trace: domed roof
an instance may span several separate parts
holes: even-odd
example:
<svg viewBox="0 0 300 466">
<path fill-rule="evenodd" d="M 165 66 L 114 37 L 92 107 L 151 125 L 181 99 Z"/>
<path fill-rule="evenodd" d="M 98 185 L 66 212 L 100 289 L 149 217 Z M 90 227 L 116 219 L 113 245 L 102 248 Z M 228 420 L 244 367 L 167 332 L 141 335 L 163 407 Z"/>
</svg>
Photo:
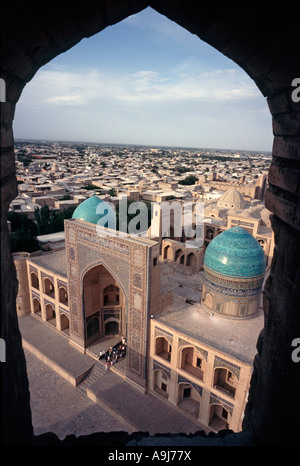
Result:
<svg viewBox="0 0 300 466">
<path fill-rule="evenodd" d="M 97 224 L 103 226 L 107 226 L 111 228 L 115 227 L 115 213 L 112 207 L 107 203 L 94 194 L 94 195 L 84 201 L 77 207 L 73 213 L 72 218 L 82 220 L 89 223 Z M 105 217 L 106 221 L 104 225 L 98 221 Z"/>
<path fill-rule="evenodd" d="M 204 257 L 204 267 L 213 272 L 231 277 L 248 278 L 258 276 L 263 274 L 265 270 L 265 256 L 262 247 L 258 242 L 248 231 L 241 227 L 237 226 L 225 231 L 214 238 L 209 244 L 206 249 Z"/>
<path fill-rule="evenodd" d="M 242 194 L 233 187 L 227 190 L 218 200 L 217 205 L 223 207 L 232 208 L 236 209 L 243 208 L 246 204 Z"/>
</svg>

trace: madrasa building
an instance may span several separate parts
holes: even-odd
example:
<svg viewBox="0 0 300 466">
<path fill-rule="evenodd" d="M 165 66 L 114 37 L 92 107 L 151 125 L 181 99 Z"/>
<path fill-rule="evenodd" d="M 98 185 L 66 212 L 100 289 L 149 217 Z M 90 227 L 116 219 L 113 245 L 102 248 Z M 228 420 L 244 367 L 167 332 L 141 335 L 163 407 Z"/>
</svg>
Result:
<svg viewBox="0 0 300 466">
<path fill-rule="evenodd" d="M 229 428 L 235 431 L 241 430 L 256 348 L 257 337 L 263 326 L 263 314 L 260 305 L 266 263 L 264 251 L 256 239 L 244 228 L 235 226 L 219 234 L 207 245 L 201 270 L 171 261 L 162 255 L 161 243 L 153 238 L 122 234 L 104 227 L 98 228 L 99 214 L 97 214 L 99 203 L 109 212 L 110 206 L 94 195 L 79 205 L 70 220 L 65 220 L 65 247 L 45 253 L 15 253 L 15 261 L 19 285 L 17 308 L 19 316 L 30 314 L 66 337 L 81 353 L 87 353 L 98 360 L 99 350 L 124 337 L 126 341 L 126 356 L 122 362 L 124 369 L 119 375 L 140 390 L 151 393 L 180 411 L 184 415 L 213 431 Z"/>
</svg>

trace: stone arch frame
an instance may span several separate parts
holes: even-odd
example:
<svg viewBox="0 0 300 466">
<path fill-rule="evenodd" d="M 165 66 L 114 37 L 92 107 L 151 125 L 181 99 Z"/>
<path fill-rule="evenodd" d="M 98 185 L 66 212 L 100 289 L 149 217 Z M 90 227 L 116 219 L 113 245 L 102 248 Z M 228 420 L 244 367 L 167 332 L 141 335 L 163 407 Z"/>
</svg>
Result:
<svg viewBox="0 0 300 466">
<path fill-rule="evenodd" d="M 167 335 L 160 334 L 155 335 L 154 347 L 155 355 L 161 357 L 167 361 L 170 362 L 172 355 L 171 357 L 172 349 L 172 344 L 170 338 L 169 339 Z M 158 351 L 158 340 L 160 340 L 163 342 L 162 349 L 165 351 L 160 351 L 160 353 L 156 352 Z M 167 347 L 166 349 L 165 344 L 166 342 Z M 170 351 L 168 351 L 169 349 L 170 347 Z"/>
<path fill-rule="evenodd" d="M 58 293 L 59 303 L 63 304 L 67 306 L 68 306 L 68 302 L 69 298 L 68 291 L 66 287 L 62 285 L 61 284 L 58 288 Z M 63 298 L 61 296 L 61 291 L 62 289 L 65 293 L 67 297 L 65 298 L 67 299 L 62 300 Z"/>
<path fill-rule="evenodd" d="M 9 203 L 18 194 L 14 166 L 12 123 L 16 104 L 25 85 L 34 75 L 38 68 L 60 53 L 72 47 L 84 37 L 88 37 L 138 11 L 151 6 L 199 37 L 229 57 L 243 68 L 255 82 L 267 100 L 273 119 L 273 157 L 269 173 L 269 187 L 266 193 L 266 205 L 273 214 L 272 224 L 275 235 L 275 257 L 272 264 L 271 277 L 265 288 L 264 308 L 266 316 L 266 324 L 258 341 L 258 352 L 254 367 L 254 374 L 243 428 L 252 429 L 256 442 L 277 444 L 285 440 L 290 444 L 297 434 L 282 432 L 281 426 L 288 425 L 299 390 L 299 383 L 289 357 L 291 340 L 299 336 L 300 324 L 297 314 L 297 279 L 293 273 L 300 265 L 300 258 L 291 251 L 299 251 L 299 185 L 296 165 L 300 155 L 299 124 L 299 103 L 291 99 L 292 81 L 298 74 L 300 46 L 297 24 L 297 15 L 290 14 L 291 9 L 283 8 L 279 10 L 257 2 L 241 5 L 224 5 L 215 10 L 212 4 L 202 4 L 199 14 L 189 2 L 166 1 L 127 0 L 119 1 L 105 0 L 100 4 L 96 2 L 86 2 L 83 9 L 80 2 L 70 10 L 53 5 L 47 15 L 41 12 L 36 3 L 30 12 L 26 4 L 18 4 L 17 15 L 14 5 L 6 1 L 2 8 L 2 24 L 3 46 L 1 73 L 6 85 L 6 102 L 1 103 L 2 138 L 1 173 L 3 238 L 2 251 L 3 276 L 12 278 L 2 285 L 2 302 L 3 322 L 9 318 L 10 326 L 4 326 L 2 337 L 7 341 L 15 342 L 15 331 L 18 327 L 16 313 L 16 280 L 13 261 L 10 254 L 6 217 Z M 10 403 L 5 404 L 4 415 L 7 427 L 4 442 L 9 438 L 9 432 L 14 432 L 15 438 L 29 442 L 33 433 L 30 415 L 28 386 L 22 345 L 13 343 L 11 351 L 19 365 L 7 370 L 6 383 L 8 387 L 20 376 L 22 383 L 14 383 L 19 387 Z M 279 419 L 277 411 L 271 408 L 281 401 L 286 408 Z M 292 382 L 288 387 L 282 383 L 288 372 Z M 14 423 L 14 412 L 19 413 L 19 423 Z M 270 363 L 275 350 L 276 364 Z M 281 299 L 277 300 L 277 292 L 281 292 Z M 285 255 L 285 250 L 290 250 L 290 254 Z M 280 319 L 283 313 L 287 319 Z"/>
<path fill-rule="evenodd" d="M 53 279 L 47 276 L 43 276 L 42 279 L 42 292 L 48 296 L 50 296 L 54 298 L 55 294 L 55 285 Z M 53 288 L 51 290 L 50 288 L 50 293 L 47 289 L 48 287 L 47 285 L 48 281 L 51 284 L 48 286 Z"/>
<path fill-rule="evenodd" d="M 60 329 L 63 333 L 63 331 L 67 332 L 69 330 L 70 324 L 70 320 L 68 315 L 67 314 L 67 313 L 60 311 L 59 316 L 60 325 Z"/>
<path fill-rule="evenodd" d="M 167 400 L 169 396 L 168 387 L 169 389 L 170 379 L 170 374 L 166 373 L 168 372 L 162 369 L 163 368 L 156 367 L 153 371 L 153 390 L 161 390 L 162 392 L 162 388 L 158 386 L 157 382 L 159 377 L 161 383 L 165 383 L 161 381 L 164 380 L 165 380 L 166 390 L 164 395 Z M 166 377 L 164 378 L 159 376 L 160 373 Z"/>
<path fill-rule="evenodd" d="M 56 325 L 56 317 L 57 319 L 55 304 L 50 302 L 45 302 L 45 319 L 46 321 L 50 321 L 54 319 L 55 321 L 55 327 Z"/>
<path fill-rule="evenodd" d="M 193 356 L 197 355 L 197 358 L 201 359 L 202 363 L 201 366 L 203 366 L 199 370 L 199 375 L 195 375 L 203 382 L 204 382 L 204 376 L 206 368 L 207 361 L 205 357 L 198 348 L 191 343 L 187 343 L 183 345 L 178 347 L 178 356 L 177 360 L 178 362 L 177 366 L 181 369 L 186 371 L 186 369 L 182 367 L 182 360 L 183 350 L 189 348 L 193 349 L 194 354 L 193 355 Z"/>
<path fill-rule="evenodd" d="M 209 415 L 208 421 L 208 425 L 209 427 L 212 423 L 215 411 L 216 408 L 219 407 L 226 411 L 227 413 L 227 418 L 226 420 L 221 418 L 224 422 L 225 423 L 230 427 L 231 417 L 232 419 L 232 413 L 225 404 L 214 402 L 209 405 L 209 410 L 208 417 Z"/>
<path fill-rule="evenodd" d="M 38 273 L 34 271 L 30 271 L 30 283 L 31 287 L 32 287 L 38 290 L 40 289 Z"/>
<path fill-rule="evenodd" d="M 96 267 L 102 265 L 110 274 L 114 279 L 118 285 L 119 289 L 121 289 L 124 297 L 125 299 L 125 314 L 126 322 L 129 322 L 128 321 L 129 299 L 124 285 L 119 279 L 115 277 L 115 275 L 114 271 L 112 271 L 110 266 L 106 265 L 107 264 L 103 261 L 98 261 L 92 263 L 88 265 L 81 271 L 80 278 L 80 289 L 81 299 L 83 303 L 83 283 L 85 275 L 91 270 Z M 86 326 L 85 319 L 84 320 L 84 327 Z M 127 339 L 127 335 L 125 335 L 126 341 Z"/>
<path fill-rule="evenodd" d="M 199 418 L 202 400 L 202 397 L 198 390 L 194 387 L 192 382 L 186 381 L 179 381 L 177 385 L 176 389 L 177 395 L 176 397 L 177 401 L 177 406 L 180 407 L 180 402 L 181 404 L 184 399 L 184 398 L 182 394 L 183 390 L 183 386 L 186 386 L 186 388 L 190 388 L 192 394 L 196 396 L 194 396 L 189 397 L 198 403 L 197 411 L 197 415 L 193 417 L 197 419 Z"/>
<path fill-rule="evenodd" d="M 39 298 L 35 296 L 32 299 L 32 312 L 33 314 L 37 314 L 42 312 L 41 302 L 40 298 Z M 35 306 L 36 308 L 35 304 L 37 302 L 39 307 L 36 311 Z"/>
<path fill-rule="evenodd" d="M 126 308 L 127 310 L 129 298 L 127 292 L 127 291 L 123 283 L 117 278 L 116 277 L 114 271 L 112 271 L 110 266 L 108 265 L 103 261 L 97 261 L 92 263 L 87 266 L 81 271 L 80 280 L 80 291 L 81 295 L 83 292 L 83 281 L 84 277 L 86 274 L 88 272 L 93 268 L 101 265 L 112 275 L 114 279 L 118 284 L 122 291 L 126 300 Z"/>
<path fill-rule="evenodd" d="M 235 394 L 239 380 L 236 374 L 228 367 L 227 367 L 220 365 L 215 365 L 214 368 L 212 375 L 212 382 L 211 386 L 213 387 L 218 385 L 217 384 L 218 375 L 217 371 L 223 370 L 228 372 L 233 376 L 236 383 L 236 387 L 235 385 L 234 390 L 233 398 L 235 398 Z"/>
</svg>

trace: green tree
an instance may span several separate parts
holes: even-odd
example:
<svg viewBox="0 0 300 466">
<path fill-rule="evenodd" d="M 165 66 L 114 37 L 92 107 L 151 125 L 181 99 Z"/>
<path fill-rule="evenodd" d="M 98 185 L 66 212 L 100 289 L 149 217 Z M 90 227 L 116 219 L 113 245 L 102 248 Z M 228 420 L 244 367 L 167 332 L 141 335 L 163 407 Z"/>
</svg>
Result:
<svg viewBox="0 0 300 466">
<path fill-rule="evenodd" d="M 36 238 L 37 232 L 37 226 L 33 220 L 29 219 L 25 213 L 9 212 L 8 215 L 8 219 L 11 223 L 10 243 L 12 252 L 33 252 L 39 250 L 38 242 Z"/>
<path fill-rule="evenodd" d="M 116 197 L 117 195 L 116 189 L 115 188 L 111 188 L 108 192 L 108 194 L 112 197 Z"/>
<path fill-rule="evenodd" d="M 191 185 L 195 184 L 195 183 L 198 179 L 197 177 L 193 175 L 191 175 L 187 176 L 184 180 L 179 181 L 179 184 L 184 185 Z"/>
</svg>

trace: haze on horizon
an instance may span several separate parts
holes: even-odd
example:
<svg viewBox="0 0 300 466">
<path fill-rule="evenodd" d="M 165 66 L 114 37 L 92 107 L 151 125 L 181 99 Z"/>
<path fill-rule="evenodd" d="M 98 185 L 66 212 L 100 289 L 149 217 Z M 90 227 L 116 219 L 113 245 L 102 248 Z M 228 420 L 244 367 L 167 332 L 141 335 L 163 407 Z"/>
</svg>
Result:
<svg viewBox="0 0 300 466">
<path fill-rule="evenodd" d="M 62 141 L 78 141 L 92 143 L 243 150 L 271 152 L 273 139 L 271 117 L 266 100 L 260 92 L 251 78 L 235 63 L 210 46 L 175 23 L 148 7 L 140 13 L 129 17 L 123 21 L 81 42 L 68 51 L 58 56 L 40 69 L 25 88 L 16 108 L 14 123 L 14 135 L 16 139 Z"/>
</svg>

